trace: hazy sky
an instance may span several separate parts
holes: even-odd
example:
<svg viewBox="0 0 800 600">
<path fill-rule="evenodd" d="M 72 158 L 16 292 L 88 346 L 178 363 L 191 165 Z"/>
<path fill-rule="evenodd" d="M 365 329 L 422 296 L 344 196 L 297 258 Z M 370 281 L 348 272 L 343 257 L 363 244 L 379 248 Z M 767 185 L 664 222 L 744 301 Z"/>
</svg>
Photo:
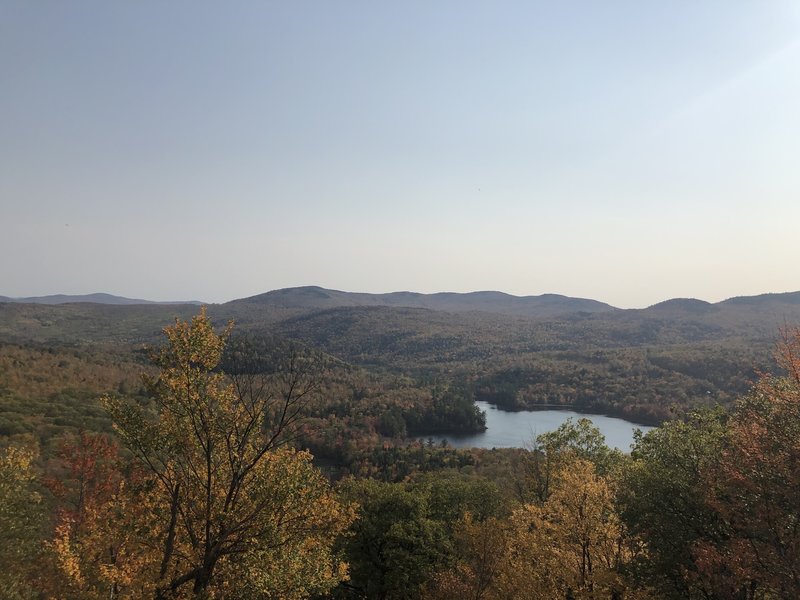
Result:
<svg viewBox="0 0 800 600">
<path fill-rule="evenodd" d="M 353 291 L 462 291 L 495 289 L 517 294 L 564 293 L 632 308 L 683 295 L 715 301 L 730 296 L 800 288 L 800 1 L 758 0 L 475 2 L 458 1 L 112 2 L 2 0 L 0 12 L 0 294 L 15 296 L 102 291 L 135 297 L 224 301 L 287 286 L 313 284 Z"/>
</svg>

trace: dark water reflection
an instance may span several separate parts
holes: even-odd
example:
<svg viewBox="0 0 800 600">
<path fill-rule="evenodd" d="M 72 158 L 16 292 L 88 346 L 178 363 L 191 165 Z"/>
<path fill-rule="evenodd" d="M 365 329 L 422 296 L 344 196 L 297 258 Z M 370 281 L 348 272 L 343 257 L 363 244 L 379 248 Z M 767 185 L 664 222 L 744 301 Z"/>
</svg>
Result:
<svg viewBox="0 0 800 600">
<path fill-rule="evenodd" d="M 430 437 L 439 442 L 443 439 L 447 440 L 448 444 L 455 447 L 477 447 L 484 448 L 527 447 L 536 436 L 545 432 L 555 430 L 569 418 L 576 421 L 580 418 L 589 418 L 605 437 L 607 445 L 628 452 L 633 441 L 633 430 L 638 429 L 649 431 L 652 427 L 635 424 L 620 418 L 575 412 L 570 410 L 545 410 L 510 412 L 498 409 L 485 402 L 476 402 L 477 407 L 486 412 L 487 422 L 487 429 L 484 433 L 461 436 L 446 435 L 426 436 L 420 439 L 426 439 Z"/>
</svg>

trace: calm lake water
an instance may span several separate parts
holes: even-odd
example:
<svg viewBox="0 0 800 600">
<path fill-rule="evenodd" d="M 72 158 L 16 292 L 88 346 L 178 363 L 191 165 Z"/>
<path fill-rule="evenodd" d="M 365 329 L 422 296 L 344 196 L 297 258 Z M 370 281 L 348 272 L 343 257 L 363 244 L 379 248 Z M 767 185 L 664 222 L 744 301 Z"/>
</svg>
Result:
<svg viewBox="0 0 800 600">
<path fill-rule="evenodd" d="M 575 412 L 568 410 L 545 410 L 510 412 L 499 409 L 485 402 L 476 402 L 477 407 L 486 412 L 487 429 L 484 433 L 461 436 L 446 435 L 424 436 L 420 439 L 432 438 L 438 442 L 445 438 L 451 446 L 458 447 L 502 448 L 507 447 L 527 447 L 536 435 L 554 430 L 570 418 L 576 421 L 581 418 L 589 418 L 605 437 L 607 446 L 618 448 L 624 452 L 629 452 L 633 439 L 633 430 L 638 429 L 649 431 L 652 427 L 635 424 L 620 418 Z"/>
</svg>

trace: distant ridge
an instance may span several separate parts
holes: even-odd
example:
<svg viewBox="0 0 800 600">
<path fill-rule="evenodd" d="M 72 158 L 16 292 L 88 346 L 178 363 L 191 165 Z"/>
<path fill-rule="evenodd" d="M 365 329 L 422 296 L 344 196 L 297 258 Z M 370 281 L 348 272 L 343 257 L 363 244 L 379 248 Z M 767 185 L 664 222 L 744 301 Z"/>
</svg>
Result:
<svg viewBox="0 0 800 600">
<path fill-rule="evenodd" d="M 701 300 L 693 298 L 675 298 L 660 302 L 649 307 L 644 310 L 661 312 L 668 311 L 676 311 L 700 314 L 716 310 L 718 310 L 714 304 Z"/>
<path fill-rule="evenodd" d="M 800 305 L 800 291 L 796 292 L 768 293 L 751 296 L 737 296 L 715 303 L 711 303 L 695 298 L 673 298 L 651 305 L 642 311 L 652 313 L 665 313 L 669 312 L 700 315 L 726 309 L 745 308 L 774 307 Z"/>
<path fill-rule="evenodd" d="M 767 293 L 754 296 L 739 296 L 730 298 L 719 303 L 723 305 L 754 305 L 771 303 L 796 304 L 800 304 L 800 291 L 794 292 L 772 293 Z"/>
<path fill-rule="evenodd" d="M 230 305 L 254 304 L 282 308 L 300 308 L 310 310 L 321 310 L 345 307 L 366 307 L 373 306 L 417 308 L 448 312 L 468 312 L 477 311 L 515 316 L 546 317 L 575 313 L 597 313 L 618 311 L 615 307 L 595 300 L 571 297 L 555 294 L 547 294 L 536 296 L 516 296 L 497 291 L 483 291 L 464 293 L 444 292 L 429 294 L 404 291 L 380 294 L 356 293 L 327 289 L 315 285 L 276 290 L 226 303 Z"/>
<path fill-rule="evenodd" d="M 33 297 L 12 298 L 5 296 L 0 296 L 0 302 L 42 304 L 52 305 L 74 303 L 88 303 L 118 305 L 129 305 L 152 304 L 161 305 L 182 304 L 200 305 L 204 303 L 197 301 L 167 301 L 163 302 L 128 298 L 105 293 L 94 293 L 83 295 L 69 295 L 61 294 Z"/>
<path fill-rule="evenodd" d="M 784 309 L 793 310 L 800 305 L 800 291 L 762 294 L 751 296 L 738 296 L 714 303 L 694 298 L 671 298 L 642 309 L 621 309 L 596 300 L 553 294 L 517 296 L 498 291 L 453 292 L 423 293 L 404 291 L 385 293 L 359 293 L 328 289 L 318 286 L 302 286 L 274 290 L 248 297 L 230 301 L 219 306 L 248 310 L 258 307 L 277 309 L 283 317 L 338 308 L 380 307 L 401 308 L 417 308 L 453 313 L 482 312 L 512 316 L 547 318 L 573 314 L 613 314 L 619 316 L 629 313 L 657 316 L 702 315 L 715 314 L 719 311 L 756 309 L 761 307 L 779 311 Z M 199 301 L 156 301 L 118 296 L 106 293 L 93 293 L 82 295 L 57 294 L 31 297 L 10 297 L 0 295 L 0 303 L 22 303 L 52 305 L 79 303 L 126 306 L 131 305 L 198 305 L 209 304 Z"/>
</svg>

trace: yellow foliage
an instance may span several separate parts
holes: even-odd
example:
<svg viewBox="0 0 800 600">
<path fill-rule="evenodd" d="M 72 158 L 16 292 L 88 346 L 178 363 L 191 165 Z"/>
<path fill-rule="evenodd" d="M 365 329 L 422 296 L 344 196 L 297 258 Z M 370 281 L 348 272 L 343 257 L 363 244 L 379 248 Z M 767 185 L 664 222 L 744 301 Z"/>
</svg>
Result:
<svg viewBox="0 0 800 600">
<path fill-rule="evenodd" d="M 84 534 L 81 556 L 99 566 L 94 580 L 110 584 L 113 597 L 138 597 L 142 594 L 166 598 L 198 597 L 301 598 L 330 589 L 347 576 L 346 568 L 331 551 L 334 539 L 347 528 L 354 518 L 352 509 L 337 502 L 328 483 L 311 463 L 311 455 L 280 444 L 298 418 L 300 402 L 308 390 L 301 362 L 294 362 L 277 378 L 237 380 L 217 370 L 231 326 L 218 336 L 204 310 L 189 323 L 179 321 L 164 330 L 169 342 L 157 359 L 161 375 L 150 383 L 158 413 L 154 416 L 118 399 L 104 398 L 119 434 L 147 474 L 134 490 L 122 490 L 113 507 L 104 507 L 95 519 L 95 527 Z"/>
<path fill-rule="evenodd" d="M 596 474 L 594 465 L 587 461 L 577 459 L 559 472 L 551 495 L 545 503 L 523 505 L 512 514 L 509 554 L 511 564 L 504 582 L 515 598 L 546 598 L 563 597 L 569 590 L 574 598 L 589 597 L 602 591 L 607 594 L 623 586 L 616 570 L 627 558 L 620 522 L 613 508 L 613 493 L 607 481 Z M 523 587 L 535 588 L 522 592 L 518 581 L 526 579 L 527 583 Z"/>
<path fill-rule="evenodd" d="M 12 447 L 0 450 L 0 598 L 27 598 L 31 592 L 28 583 L 39 553 L 38 537 L 41 513 L 41 498 L 34 488 L 35 473 L 32 465 L 37 453 L 33 449 Z"/>
<path fill-rule="evenodd" d="M 608 481 L 597 474 L 593 463 L 574 458 L 555 474 L 548 499 L 544 503 L 520 505 L 505 522 L 492 519 L 476 523 L 468 516 L 459 526 L 455 535 L 461 561 L 453 570 L 438 574 L 428 590 L 428 596 L 440 600 L 549 600 L 561 598 L 611 598 L 642 599 L 650 597 L 646 590 L 634 590 L 622 577 L 620 567 L 631 560 L 633 544 L 626 537 L 614 507 L 614 488 Z"/>
</svg>

